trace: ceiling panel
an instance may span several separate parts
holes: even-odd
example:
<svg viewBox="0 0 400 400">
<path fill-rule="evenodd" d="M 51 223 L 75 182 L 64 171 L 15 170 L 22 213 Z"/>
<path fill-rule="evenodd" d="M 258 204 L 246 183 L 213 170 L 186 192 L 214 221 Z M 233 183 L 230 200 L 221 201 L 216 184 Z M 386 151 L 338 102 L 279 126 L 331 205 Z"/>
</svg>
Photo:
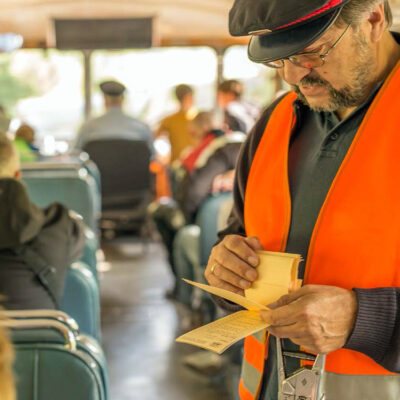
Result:
<svg viewBox="0 0 400 400">
<path fill-rule="evenodd" d="M 151 16 L 155 18 L 156 35 L 161 45 L 206 44 L 219 46 L 226 43 L 237 42 L 245 43 L 246 39 L 235 39 L 230 36 L 228 30 L 228 12 L 234 0 L 95 0 L 0 0 L 0 32 L 15 32 L 23 35 L 27 47 L 51 45 L 52 18 L 121 18 Z"/>
<path fill-rule="evenodd" d="M 232 43 L 247 43 L 247 38 L 234 39 L 228 34 L 228 12 L 234 0 L 0 0 L 0 32 L 15 32 L 23 35 L 26 47 L 51 46 L 52 18 L 110 18 L 155 16 L 156 36 L 159 40 L 158 45 L 198 45 L 205 44 L 217 46 L 221 46 Z M 391 0 L 395 19 L 394 23 L 395 29 L 400 30 L 400 0 Z"/>
</svg>

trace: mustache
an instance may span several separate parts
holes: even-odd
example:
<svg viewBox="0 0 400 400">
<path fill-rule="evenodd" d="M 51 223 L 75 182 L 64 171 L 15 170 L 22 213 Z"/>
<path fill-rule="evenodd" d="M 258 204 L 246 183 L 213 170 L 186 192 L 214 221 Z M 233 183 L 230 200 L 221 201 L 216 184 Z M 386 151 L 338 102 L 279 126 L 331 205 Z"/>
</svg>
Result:
<svg viewBox="0 0 400 400">
<path fill-rule="evenodd" d="M 330 88 L 332 88 L 331 84 L 325 80 L 320 77 L 308 76 L 306 76 L 302 78 L 298 85 L 294 85 L 295 87 L 299 89 L 300 86 L 324 86 Z"/>
</svg>

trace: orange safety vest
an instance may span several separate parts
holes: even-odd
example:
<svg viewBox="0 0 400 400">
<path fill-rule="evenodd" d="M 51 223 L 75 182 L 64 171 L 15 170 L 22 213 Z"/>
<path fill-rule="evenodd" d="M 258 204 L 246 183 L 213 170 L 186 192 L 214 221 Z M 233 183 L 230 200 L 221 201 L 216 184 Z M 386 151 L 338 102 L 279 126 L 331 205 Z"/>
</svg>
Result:
<svg viewBox="0 0 400 400">
<path fill-rule="evenodd" d="M 350 289 L 355 288 L 400 287 L 400 187 L 399 183 L 400 169 L 400 63 L 398 63 L 374 99 L 332 184 L 319 214 L 311 239 L 305 273 L 305 283 L 335 286 Z M 247 236 L 258 236 L 265 250 L 285 252 L 291 217 L 291 202 L 287 168 L 289 143 L 295 120 L 293 105 L 296 95 L 290 92 L 276 107 L 270 118 L 253 160 L 247 183 L 244 208 L 244 217 Z M 258 398 L 262 379 L 267 342 L 264 335 L 259 334 L 245 339 L 245 351 L 239 388 L 241 400 L 253 400 Z M 363 354 L 352 350 L 340 349 L 327 356 L 325 370 L 339 374 L 356 375 L 394 375 Z"/>
</svg>

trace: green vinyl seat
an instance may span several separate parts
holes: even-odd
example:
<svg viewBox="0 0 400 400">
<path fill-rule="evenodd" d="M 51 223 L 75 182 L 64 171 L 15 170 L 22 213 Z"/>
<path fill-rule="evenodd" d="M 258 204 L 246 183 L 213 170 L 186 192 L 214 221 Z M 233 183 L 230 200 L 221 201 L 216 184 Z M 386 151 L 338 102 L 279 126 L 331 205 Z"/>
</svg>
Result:
<svg viewBox="0 0 400 400">
<path fill-rule="evenodd" d="M 101 193 L 101 178 L 99 170 L 94 162 L 90 159 L 88 154 L 84 152 L 76 152 L 75 154 L 63 155 L 62 157 L 58 156 L 43 156 L 34 162 L 22 162 L 21 166 L 23 171 L 58 170 L 78 170 L 82 168 L 85 168 L 89 174 L 93 177 L 97 185 L 99 193 Z"/>
<path fill-rule="evenodd" d="M 206 283 L 204 276 L 204 271 L 207 265 L 211 251 L 217 240 L 217 232 L 225 227 L 229 213 L 232 207 L 232 192 L 227 192 L 209 196 L 201 205 L 196 218 L 196 224 L 200 227 L 199 248 L 199 265 L 194 265 L 194 272 L 195 280 L 201 282 Z M 193 303 L 195 308 L 201 308 L 212 321 L 216 318 L 218 311 L 210 295 L 201 290 L 195 289 L 193 293 Z"/>
<path fill-rule="evenodd" d="M 100 340 L 100 297 L 98 284 L 93 274 L 86 264 L 78 262 L 71 265 L 67 274 L 63 297 L 61 303 L 61 310 L 68 314 L 78 323 L 80 332 Z"/>
<path fill-rule="evenodd" d="M 90 228 L 85 228 L 85 246 L 80 261 L 84 262 L 88 266 L 90 270 L 93 274 L 98 283 L 97 260 L 97 251 L 99 248 L 99 242 L 95 234 Z"/>
<path fill-rule="evenodd" d="M 15 351 L 14 371 L 16 378 L 18 400 L 69 400 L 73 399 L 80 400 L 107 400 L 108 394 L 108 378 L 106 362 L 102 349 L 96 341 L 79 334 L 66 323 L 50 318 L 36 316 L 34 319 L 28 317 L 4 320 L 0 323 L 11 330 L 11 338 Z M 10 313 L 5 315 L 10 318 Z M 46 315 L 46 311 L 41 311 Z"/>
<path fill-rule="evenodd" d="M 226 222 L 226 218 L 222 220 L 221 217 L 221 210 L 227 206 L 231 209 L 232 196 L 232 192 L 227 192 L 209 196 L 201 205 L 196 218 L 196 224 L 201 227 L 200 240 L 200 264 L 205 267 L 207 264 L 210 253 L 217 239 L 217 234 L 220 229 L 222 229 Z"/>
<path fill-rule="evenodd" d="M 101 211 L 101 199 L 97 185 L 93 177 L 83 167 L 78 170 L 65 170 L 61 169 L 55 170 L 23 170 L 23 180 L 27 187 L 30 198 L 34 203 L 41 207 L 45 207 L 54 202 L 58 202 L 70 209 L 81 215 L 86 225 L 96 232 Z"/>
</svg>

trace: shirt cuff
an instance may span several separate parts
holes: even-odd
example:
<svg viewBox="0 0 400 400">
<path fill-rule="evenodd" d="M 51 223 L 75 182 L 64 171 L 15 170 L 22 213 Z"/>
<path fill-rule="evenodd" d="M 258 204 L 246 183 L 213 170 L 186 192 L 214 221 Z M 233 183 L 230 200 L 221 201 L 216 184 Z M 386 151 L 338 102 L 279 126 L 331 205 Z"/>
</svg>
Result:
<svg viewBox="0 0 400 400">
<path fill-rule="evenodd" d="M 396 288 L 353 289 L 356 293 L 358 301 L 358 312 L 353 330 L 344 348 L 360 352 L 370 357 L 376 361 L 381 362 L 386 353 L 393 335 L 396 321 L 397 307 Z"/>
</svg>

